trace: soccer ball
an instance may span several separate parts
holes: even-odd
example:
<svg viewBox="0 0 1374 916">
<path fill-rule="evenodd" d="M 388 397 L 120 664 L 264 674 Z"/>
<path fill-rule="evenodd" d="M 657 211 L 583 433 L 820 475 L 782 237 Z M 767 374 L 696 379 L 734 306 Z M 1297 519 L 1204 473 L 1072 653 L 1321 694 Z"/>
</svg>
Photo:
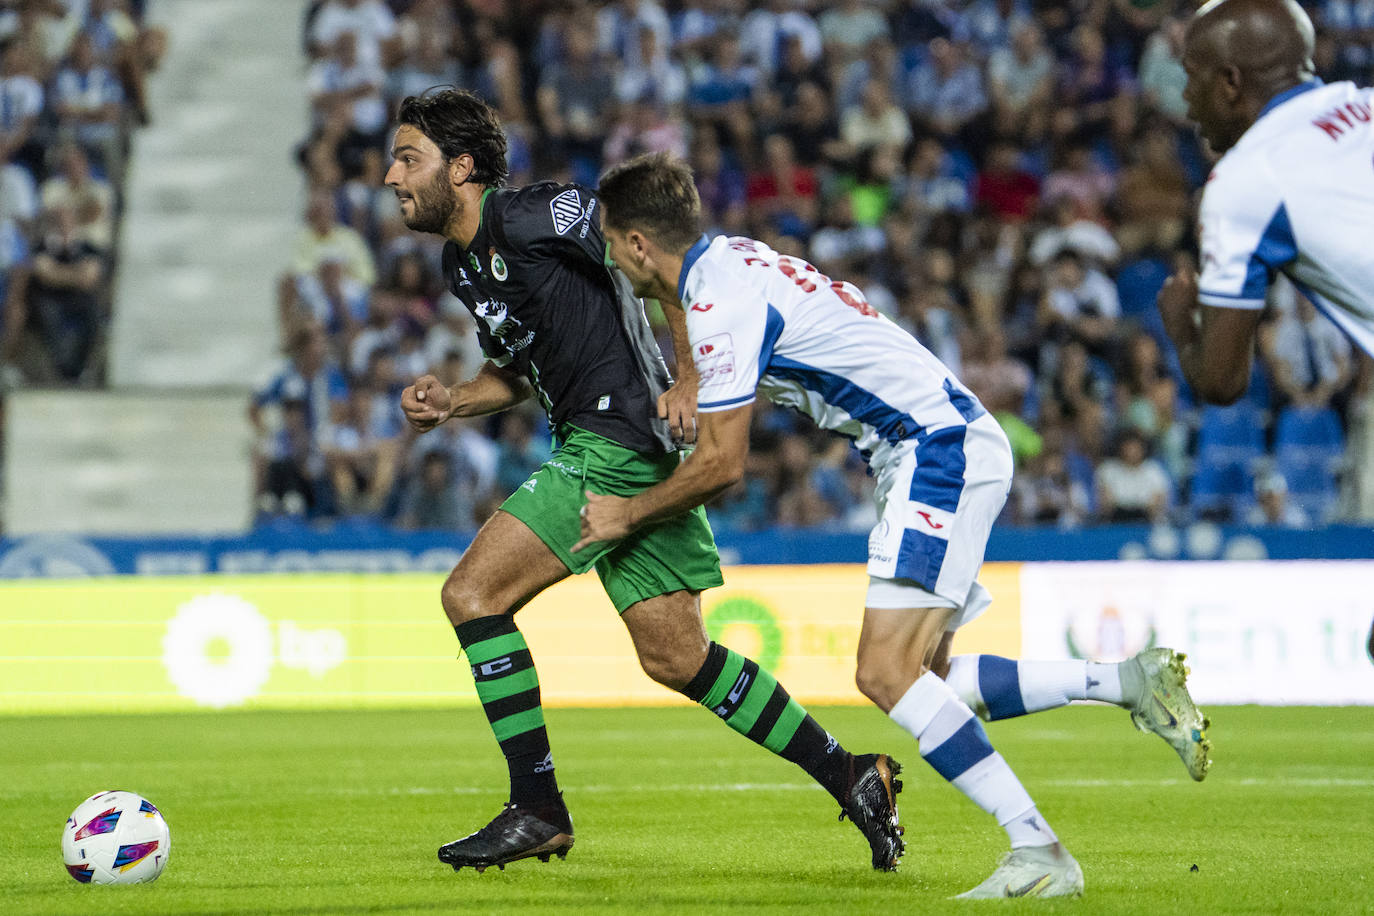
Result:
<svg viewBox="0 0 1374 916">
<path fill-rule="evenodd" d="M 115 790 L 101 792 L 83 801 L 68 818 L 62 836 L 63 860 L 70 875 L 78 882 L 101 884 L 136 884 L 154 881 L 166 866 L 170 852 L 170 834 L 168 825 L 160 812 L 153 804 L 136 793 Z"/>
</svg>

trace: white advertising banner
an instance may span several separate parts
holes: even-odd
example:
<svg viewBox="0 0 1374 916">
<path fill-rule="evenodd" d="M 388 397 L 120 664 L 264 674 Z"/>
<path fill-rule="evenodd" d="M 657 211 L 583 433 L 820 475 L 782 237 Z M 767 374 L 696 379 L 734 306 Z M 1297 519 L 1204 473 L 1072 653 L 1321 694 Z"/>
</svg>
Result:
<svg viewBox="0 0 1374 916">
<path fill-rule="evenodd" d="M 1168 646 L 1189 654 L 1191 692 L 1198 703 L 1321 704 L 1374 704 L 1374 666 L 1368 654 L 1367 640 L 1374 612 L 1374 561 L 1196 562 L 1144 562 L 1028 563 L 1021 567 L 1022 657 L 1028 659 L 1089 658 L 1119 660 L 1151 645 Z"/>
</svg>

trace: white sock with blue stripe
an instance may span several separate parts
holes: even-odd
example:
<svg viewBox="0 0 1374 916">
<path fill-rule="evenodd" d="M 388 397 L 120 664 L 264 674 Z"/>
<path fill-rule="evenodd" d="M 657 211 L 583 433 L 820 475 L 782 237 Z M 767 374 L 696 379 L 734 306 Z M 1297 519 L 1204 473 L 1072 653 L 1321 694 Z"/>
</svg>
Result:
<svg viewBox="0 0 1374 916">
<path fill-rule="evenodd" d="M 1090 699 L 1124 705 L 1122 683 L 1118 664 L 1077 661 L 1018 661 L 990 655 L 964 655 L 951 658 L 947 681 L 956 694 L 982 718 L 989 721 L 1014 717 L 1063 706 L 1074 700 Z"/>
<path fill-rule="evenodd" d="M 889 716 L 917 740 L 922 757 L 942 776 L 998 821 L 1008 833 L 1012 847 L 1047 845 L 1057 842 L 1057 836 L 1039 813 L 1030 797 L 1002 756 L 992 748 L 984 730 L 973 713 L 948 684 L 932 672 L 928 672 L 915 682 L 891 710 Z"/>
</svg>

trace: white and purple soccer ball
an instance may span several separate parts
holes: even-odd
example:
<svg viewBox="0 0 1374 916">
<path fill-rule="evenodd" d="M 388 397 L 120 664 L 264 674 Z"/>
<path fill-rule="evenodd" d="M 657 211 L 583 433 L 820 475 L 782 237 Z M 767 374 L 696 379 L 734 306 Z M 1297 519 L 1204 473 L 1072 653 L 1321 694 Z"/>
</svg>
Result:
<svg viewBox="0 0 1374 916">
<path fill-rule="evenodd" d="M 133 884 L 151 882 L 163 872 L 170 854 L 170 830 L 160 811 L 148 800 L 133 792 L 114 790 L 99 793 L 83 801 L 68 818 L 62 836 L 63 859 L 68 872 L 77 882 L 100 884 Z"/>
</svg>

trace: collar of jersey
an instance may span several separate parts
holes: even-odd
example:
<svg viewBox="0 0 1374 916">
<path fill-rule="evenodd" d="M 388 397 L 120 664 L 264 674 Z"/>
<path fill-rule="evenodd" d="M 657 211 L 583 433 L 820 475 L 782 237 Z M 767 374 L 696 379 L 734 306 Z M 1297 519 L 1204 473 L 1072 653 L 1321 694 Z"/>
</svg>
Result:
<svg viewBox="0 0 1374 916">
<path fill-rule="evenodd" d="M 1287 101 L 1306 92 L 1324 86 L 1324 81 L 1317 76 L 1309 80 L 1292 87 L 1272 97 L 1260 111 L 1257 120 L 1275 108 Z"/>
<path fill-rule="evenodd" d="M 688 274 L 697 261 L 706 250 L 711 242 L 704 233 L 700 237 L 685 253 L 677 287 L 679 303 L 683 300 Z"/>
<path fill-rule="evenodd" d="M 480 234 L 484 220 L 484 210 L 486 201 L 489 195 L 493 192 L 494 188 L 488 187 L 483 190 L 479 203 L 479 224 L 469 245 L 465 247 L 465 253 L 471 250 L 471 244 L 474 243 Z"/>
</svg>

